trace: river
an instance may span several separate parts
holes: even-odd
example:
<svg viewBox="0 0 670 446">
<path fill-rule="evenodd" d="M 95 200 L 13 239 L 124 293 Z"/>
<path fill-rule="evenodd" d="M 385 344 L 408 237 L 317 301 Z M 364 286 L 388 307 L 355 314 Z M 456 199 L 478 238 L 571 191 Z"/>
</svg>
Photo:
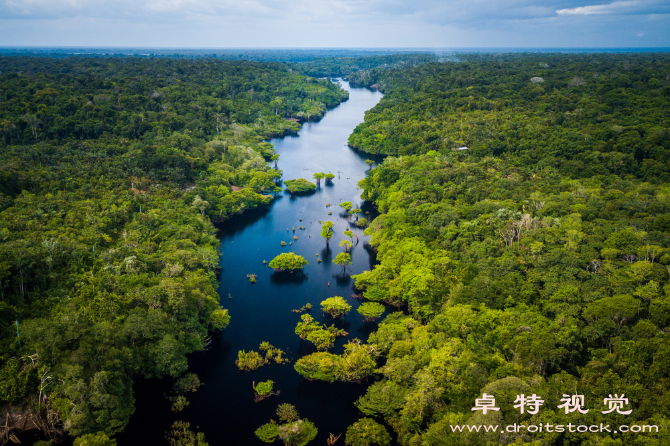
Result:
<svg viewBox="0 0 670 446">
<path fill-rule="evenodd" d="M 347 340 L 357 338 L 364 340 L 378 325 L 366 322 L 355 310 L 361 302 L 350 297 L 354 292 L 352 275 L 371 268 L 375 261 L 374 253 L 366 245 L 367 237 L 341 214 L 340 202 L 351 201 L 366 212 L 369 220 L 376 215 L 371 205 L 362 202 L 357 184 L 368 168 L 364 161 L 372 156 L 358 153 L 347 146 L 347 138 L 356 126 L 363 121 L 365 112 L 378 103 L 382 96 L 379 92 L 350 87 L 346 81 L 339 82 L 350 94 L 349 100 L 328 111 L 321 121 L 304 124 L 298 135 L 271 140 L 280 156 L 277 167 L 283 171 L 283 179 L 305 178 L 311 181 L 314 172 L 331 172 L 336 175 L 331 185 L 322 183 L 313 195 L 294 197 L 285 192 L 268 207 L 251 211 L 222 225 L 219 233 L 221 246 L 219 295 L 223 306 L 230 310 L 231 324 L 219 335 L 213 336 L 209 350 L 190 356 L 190 371 L 197 373 L 204 385 L 197 393 L 187 396 L 191 404 L 181 414 L 172 414 L 162 395 L 166 383 L 148 381 L 137 386 L 137 409 L 125 433 L 119 436 L 119 444 L 165 444 L 162 437 L 174 418 L 189 421 L 195 430 L 204 432 L 209 445 L 265 445 L 254 436 L 254 430 L 275 417 L 276 407 L 282 403 L 294 404 L 301 417 L 313 422 L 320 431 L 313 444 L 324 444 L 330 432 L 337 435 L 362 416 L 352 403 L 365 392 L 365 384 L 311 382 L 301 377 L 292 367 L 296 360 L 317 350 L 307 341 L 301 341 L 294 331 L 301 315 L 291 312 L 309 302 L 314 306 L 310 314 L 319 322 L 331 324 L 333 319 L 321 313 L 319 303 L 328 297 L 343 296 L 354 308 L 337 326 L 350 333 L 344 338 L 339 338 L 331 352 L 340 354 Z M 251 372 L 239 372 L 235 364 L 238 350 L 257 350 L 263 340 L 287 352 L 290 364 L 271 364 Z M 295 252 L 309 260 L 303 275 L 279 275 L 263 265 L 282 252 Z M 333 264 L 332 260 L 342 249 L 337 244 L 347 238 L 342 232 L 349 227 L 358 235 L 360 242 L 350 249 L 353 263 L 343 275 L 341 266 Z M 281 393 L 258 403 L 254 402 L 253 383 L 272 379 Z M 320 221 L 333 221 L 335 233 L 328 250 L 320 232 Z M 257 274 L 257 282 L 252 284 L 246 278 L 247 274 Z M 345 444 L 343 435 L 337 444 Z"/>
</svg>

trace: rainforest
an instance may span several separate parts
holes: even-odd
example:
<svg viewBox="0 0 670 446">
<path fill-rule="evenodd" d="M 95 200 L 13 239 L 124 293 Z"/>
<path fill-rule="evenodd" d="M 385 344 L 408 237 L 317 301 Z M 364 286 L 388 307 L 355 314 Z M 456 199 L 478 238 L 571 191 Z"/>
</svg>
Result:
<svg viewBox="0 0 670 446">
<path fill-rule="evenodd" d="M 0 61 L 0 443 L 100 445 L 151 444 L 191 445 L 240 444 L 455 445 L 658 446 L 670 444 L 670 58 L 667 53 L 507 53 L 327 55 L 317 51 L 307 56 L 279 52 L 260 61 L 210 57 L 62 56 L 10 54 Z M 610 425 L 611 432 L 504 429 L 517 425 Z M 495 410 L 480 410 L 488 396 Z"/>
</svg>

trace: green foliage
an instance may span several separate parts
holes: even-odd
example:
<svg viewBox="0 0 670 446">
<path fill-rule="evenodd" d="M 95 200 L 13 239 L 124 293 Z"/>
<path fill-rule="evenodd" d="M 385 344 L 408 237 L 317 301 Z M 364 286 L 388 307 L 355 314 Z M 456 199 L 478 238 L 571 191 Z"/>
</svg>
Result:
<svg viewBox="0 0 670 446">
<path fill-rule="evenodd" d="M 116 446 L 118 442 L 114 439 L 110 439 L 108 435 L 102 432 L 96 432 L 98 433 L 86 434 L 75 439 L 72 446 Z"/>
<path fill-rule="evenodd" d="M 347 93 L 333 83 L 289 71 L 283 64 L 235 61 L 122 58 L 55 58 L 3 57 L 0 81 L 0 236 L 0 326 L 5 328 L 0 336 L 0 404 L 25 404 L 39 395 L 38 370 L 44 370 L 50 378 L 42 390 L 72 436 L 101 432 L 110 435 L 122 431 L 135 409 L 131 377 L 177 377 L 187 369 L 187 354 L 204 349 L 209 330 L 228 326 L 229 312 L 220 307 L 217 291 L 218 241 L 211 219 L 220 221 L 270 202 L 281 174 L 265 161 L 274 155 L 268 138 L 295 133 L 304 119 L 319 119 L 325 111 L 347 97 Z M 20 323 L 21 349 L 10 326 Z"/>
<path fill-rule="evenodd" d="M 360 218 L 356 220 L 356 226 L 360 228 L 364 228 L 368 226 L 368 220 L 365 218 Z"/>
<path fill-rule="evenodd" d="M 262 441 L 268 443 L 272 443 L 276 440 L 279 433 L 277 424 L 273 423 L 267 423 L 258 428 L 255 432 L 256 437 L 258 437 Z"/>
<path fill-rule="evenodd" d="M 204 434 L 200 432 L 196 433 L 190 430 L 190 423 L 182 421 L 175 421 L 172 425 L 171 429 L 167 434 L 166 439 L 171 446 L 208 446 L 208 444 L 205 440 Z"/>
<path fill-rule="evenodd" d="M 294 368 L 300 375 L 310 380 L 321 380 L 331 382 L 338 380 L 340 381 L 361 383 L 360 382 L 374 372 L 376 368 L 375 354 L 374 349 L 369 346 L 361 344 L 359 340 L 354 340 L 345 345 L 345 352 L 342 356 L 335 355 L 325 352 L 319 352 L 300 358 L 295 364 Z"/>
<path fill-rule="evenodd" d="M 303 357 L 296 361 L 294 368 L 300 375 L 309 380 L 318 380 L 332 382 L 336 381 L 336 371 L 339 364 L 339 356 L 325 352 L 318 352 Z"/>
<path fill-rule="evenodd" d="M 235 362 L 236 365 L 240 371 L 252 371 L 257 369 L 266 364 L 266 360 L 257 352 L 253 350 L 248 352 L 248 353 L 241 349 L 238 353 L 238 357 Z"/>
<path fill-rule="evenodd" d="M 274 382 L 270 380 L 262 382 L 255 384 L 254 389 L 257 395 L 264 396 L 270 394 L 273 390 Z"/>
<path fill-rule="evenodd" d="M 357 312 L 365 317 L 366 321 L 373 321 L 381 316 L 385 309 L 384 305 L 374 302 L 366 302 L 357 307 Z"/>
<path fill-rule="evenodd" d="M 290 271 L 301 270 L 304 266 L 308 265 L 307 260 L 303 257 L 292 252 L 282 253 L 277 256 L 269 263 L 269 267 L 274 269 L 277 271 Z"/>
<path fill-rule="evenodd" d="M 388 316 L 368 339 L 370 349 L 385 356 L 385 364 L 376 371 L 382 376 L 356 404 L 366 416 L 385 418 L 397 433 L 399 444 L 498 444 L 500 435 L 455 433 L 449 427 L 458 424 L 506 424 L 545 420 L 557 425 L 574 422 L 574 416 L 557 409 L 561 395 L 585 395 L 589 424 L 616 422 L 601 412 L 603 399 L 615 391 L 631 399 L 626 424 L 669 423 L 670 413 L 662 402 L 669 398 L 668 372 L 656 365 L 667 362 L 670 345 L 664 334 L 670 323 L 667 216 L 670 212 L 670 190 L 667 186 L 669 134 L 657 124 L 664 111 L 660 104 L 668 86 L 658 72 L 668 66 L 668 58 L 638 54 L 633 56 L 585 55 L 574 58 L 562 55 L 466 56 L 467 63 L 431 65 L 379 75 L 387 95 L 352 136 L 353 145 L 392 155 L 362 179 L 363 199 L 374 201 L 381 213 L 366 231 L 381 263 L 354 278 L 367 300 L 408 307 L 409 316 L 399 313 Z M 537 417 L 519 413 L 513 406 L 516 395 L 534 393 L 546 400 Z M 501 410 L 490 419 L 470 410 L 484 392 L 494 396 Z M 590 444 L 591 439 L 573 439 L 545 432 L 532 437 L 539 444 Z M 597 440 L 604 444 L 636 444 L 640 439 L 603 434 Z M 659 446 L 667 441 L 664 433 L 646 437 L 642 443 Z M 543 84 L 530 82 L 531 75 L 543 77 Z M 450 149 L 464 145 L 470 149 L 456 152 Z"/>
<path fill-rule="evenodd" d="M 346 214 L 347 212 L 347 215 L 349 211 L 352 207 L 352 202 L 348 201 L 346 201 L 339 204 L 339 206 L 343 208 Z"/>
<path fill-rule="evenodd" d="M 284 422 L 292 422 L 300 418 L 297 409 L 292 405 L 287 403 L 283 403 L 278 406 L 276 413 L 280 420 Z"/>
<path fill-rule="evenodd" d="M 189 405 L 190 405 L 190 403 L 186 398 L 185 396 L 181 395 L 178 396 L 174 398 L 173 398 L 172 402 L 171 411 L 174 412 L 180 412 Z"/>
<path fill-rule="evenodd" d="M 329 241 L 333 234 L 333 224 L 331 221 L 327 221 L 322 224 L 321 232 L 320 233 L 321 237 L 325 238 L 328 246 L 329 242 Z"/>
<path fill-rule="evenodd" d="M 343 266 L 343 271 L 346 271 L 346 266 L 352 264 L 352 260 L 350 254 L 346 252 L 342 253 L 338 253 L 334 260 L 333 261 L 335 264 Z"/>
<path fill-rule="evenodd" d="M 198 376 L 194 373 L 188 373 L 182 377 L 177 380 L 172 387 L 172 393 L 182 395 L 191 392 L 196 392 L 200 388 L 202 384 Z"/>
<path fill-rule="evenodd" d="M 353 244 L 351 241 L 347 240 L 342 240 L 341 242 L 340 240 L 339 246 L 343 247 L 345 248 L 345 252 L 348 252 L 348 250 Z"/>
<path fill-rule="evenodd" d="M 335 176 L 333 173 L 329 172 L 330 173 L 325 174 L 325 177 L 326 183 L 331 183 Z"/>
<path fill-rule="evenodd" d="M 326 351 L 334 346 L 335 336 L 332 332 L 326 329 L 318 328 L 320 329 L 313 330 L 308 333 L 306 337 L 306 340 L 314 344 L 316 348 L 320 351 Z"/>
<path fill-rule="evenodd" d="M 295 329 L 295 334 L 297 334 L 301 339 L 305 340 L 310 333 L 321 328 L 319 325 L 310 314 L 302 314 L 301 317 L 301 322 L 298 323 Z"/>
<path fill-rule="evenodd" d="M 321 307 L 324 312 L 327 313 L 336 318 L 340 318 L 347 314 L 351 310 L 352 306 L 346 302 L 344 298 L 340 296 L 334 296 L 325 300 L 321 302 Z"/>
<path fill-rule="evenodd" d="M 278 437 L 288 446 L 304 446 L 314 439 L 318 433 L 318 430 L 313 423 L 306 419 L 301 419 L 279 426 L 278 431 Z"/>
<path fill-rule="evenodd" d="M 316 189 L 316 185 L 303 178 L 298 179 L 286 180 L 285 179 L 284 183 L 287 187 L 288 191 L 293 194 L 298 193 L 304 193 L 313 191 Z"/>
<path fill-rule="evenodd" d="M 347 428 L 345 439 L 345 444 L 351 446 L 386 446 L 390 444 L 391 438 L 385 427 L 370 418 L 363 418 Z"/>
</svg>

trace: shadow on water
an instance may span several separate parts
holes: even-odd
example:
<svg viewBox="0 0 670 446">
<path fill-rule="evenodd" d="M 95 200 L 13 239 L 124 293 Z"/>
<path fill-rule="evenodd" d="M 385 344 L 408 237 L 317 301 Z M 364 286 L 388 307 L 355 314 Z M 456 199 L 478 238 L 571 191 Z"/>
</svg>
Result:
<svg viewBox="0 0 670 446">
<path fill-rule="evenodd" d="M 270 277 L 270 282 L 277 285 L 288 284 L 300 284 L 308 279 L 308 275 L 302 272 L 298 272 L 292 273 L 283 271 L 281 272 L 274 272 Z"/>
<path fill-rule="evenodd" d="M 331 276 L 335 279 L 335 283 L 340 286 L 346 286 L 350 284 L 352 284 L 352 279 L 350 275 L 348 274 L 344 274 L 340 271 L 338 274 L 334 274 Z"/>
<path fill-rule="evenodd" d="M 364 341 L 377 325 L 366 321 L 356 310 L 363 301 L 351 297 L 355 292 L 351 276 L 371 268 L 377 256 L 367 244 L 369 237 L 349 219 L 338 216 L 340 202 L 349 201 L 364 210 L 362 216 L 370 221 L 378 214 L 372 205 L 361 200 L 358 180 L 365 177 L 368 167 L 363 161 L 371 159 L 378 163 L 382 158 L 356 152 L 346 145 L 349 134 L 364 118 L 364 113 L 381 100 L 381 93 L 360 89 L 352 89 L 344 82 L 343 87 L 350 91 L 350 99 L 328 112 L 320 122 L 304 123 L 299 135 L 271 141 L 280 156 L 278 166 L 283 172 L 283 179 L 310 178 L 314 172 L 331 172 L 336 175 L 331 184 L 326 183 L 308 195 L 282 194 L 270 205 L 253 210 L 219 225 L 220 251 L 220 287 L 221 304 L 230 311 L 231 323 L 222 333 L 214 334 L 209 349 L 189 356 L 189 370 L 198 375 L 204 384 L 201 390 L 187 397 L 191 404 L 182 413 L 172 414 L 164 395 L 172 380 L 147 380 L 136 386 L 137 408 L 126 431 L 117 437 L 120 445 L 160 445 L 173 420 L 189 421 L 194 430 L 204 432 L 209 445 L 264 445 L 254 434 L 255 429 L 276 418 L 276 407 L 283 402 L 293 404 L 303 418 L 309 419 L 320 430 L 312 445 L 325 444 L 329 434 L 341 434 L 362 416 L 353 403 L 364 393 L 368 383 L 329 383 L 306 380 L 294 370 L 294 364 L 301 357 L 316 351 L 312 344 L 299 338 L 294 331 L 301 315 L 291 312 L 311 302 L 313 308 L 310 313 L 317 323 L 334 324 L 350 333 L 336 340 L 332 353 L 341 354 L 348 340 L 358 338 Z M 290 364 L 269 364 L 251 372 L 240 373 L 235 364 L 239 350 L 257 350 L 264 340 L 285 352 Z M 282 252 L 295 252 L 309 261 L 302 274 L 277 273 L 264 265 Z M 354 308 L 341 320 L 334 320 L 320 311 L 319 302 L 336 295 L 342 296 Z M 343 276 L 341 266 L 332 263 L 333 257 L 344 250 L 338 244 L 343 240 L 350 240 L 343 233 L 349 227 L 358 238 L 358 246 L 350 251 L 352 262 Z M 254 402 L 253 383 L 272 379 L 281 393 L 258 403 Z M 320 221 L 332 220 L 334 233 L 328 247 L 320 234 Z M 257 274 L 256 284 L 249 283 L 246 274 Z M 281 241 L 293 244 L 281 247 Z"/>
</svg>

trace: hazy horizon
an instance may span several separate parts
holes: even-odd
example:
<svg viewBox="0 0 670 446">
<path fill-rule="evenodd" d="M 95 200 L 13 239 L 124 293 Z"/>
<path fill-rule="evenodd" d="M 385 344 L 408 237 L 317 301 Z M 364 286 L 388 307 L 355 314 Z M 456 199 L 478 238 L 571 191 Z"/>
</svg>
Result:
<svg viewBox="0 0 670 446">
<path fill-rule="evenodd" d="M 670 46 L 670 3 L 660 0 L 585 1 L 557 0 L 541 2 L 534 0 L 467 1 L 463 0 L 394 0 L 298 0 L 290 3 L 277 0 L 108 0 L 0 0 L 0 45 L 4 47 L 45 47 L 222 48 L 266 49 L 275 48 L 375 48 L 414 49 L 437 48 L 539 48 L 662 48 Z"/>
</svg>

